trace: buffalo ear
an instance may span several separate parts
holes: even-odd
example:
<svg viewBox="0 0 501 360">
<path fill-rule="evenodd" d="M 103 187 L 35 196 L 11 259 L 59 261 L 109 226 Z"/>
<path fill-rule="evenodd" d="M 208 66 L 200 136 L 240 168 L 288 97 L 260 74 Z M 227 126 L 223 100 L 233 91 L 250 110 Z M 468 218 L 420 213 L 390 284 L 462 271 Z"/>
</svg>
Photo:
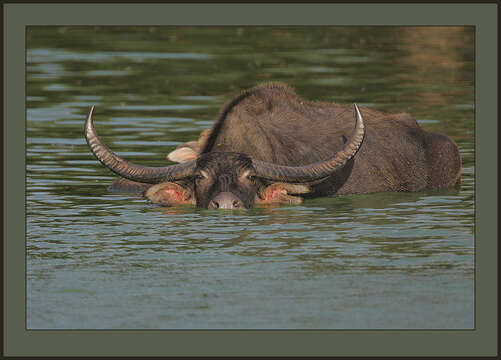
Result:
<svg viewBox="0 0 501 360">
<path fill-rule="evenodd" d="M 173 151 L 167 155 L 167 159 L 171 161 L 181 163 L 189 161 L 194 160 L 199 156 L 203 149 L 206 145 L 208 139 L 211 133 L 211 129 L 206 129 L 201 132 L 199 139 L 196 141 L 190 141 L 180 145 Z"/>
<path fill-rule="evenodd" d="M 198 157 L 199 153 L 195 150 L 195 146 L 196 142 L 189 142 L 185 144 L 184 144 L 168 154 L 167 157 L 168 160 L 179 163 L 182 163 L 194 160 Z"/>
<path fill-rule="evenodd" d="M 153 186 L 146 191 L 144 195 L 147 198 L 153 203 L 163 206 L 172 206 L 180 204 L 194 204 L 195 202 L 191 190 L 190 190 L 175 183 L 169 182 L 164 182 Z"/>
<path fill-rule="evenodd" d="M 310 192 L 311 190 L 308 186 L 300 184 L 280 183 L 273 183 L 260 192 L 256 197 L 255 202 L 259 204 L 274 204 L 278 203 L 287 204 L 299 204 L 303 201 L 302 197 L 290 195 L 291 194 L 297 195 L 298 194 L 305 194 Z"/>
</svg>

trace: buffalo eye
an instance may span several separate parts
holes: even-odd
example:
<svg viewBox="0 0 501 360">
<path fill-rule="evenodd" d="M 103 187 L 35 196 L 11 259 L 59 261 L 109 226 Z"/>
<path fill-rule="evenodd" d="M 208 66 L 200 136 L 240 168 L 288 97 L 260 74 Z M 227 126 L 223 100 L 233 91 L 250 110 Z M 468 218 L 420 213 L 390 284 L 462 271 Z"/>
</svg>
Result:
<svg viewBox="0 0 501 360">
<path fill-rule="evenodd" d="M 254 181 L 256 177 L 251 171 L 252 170 L 246 170 L 241 174 L 241 178 L 243 179 L 247 179 L 251 181 Z"/>
<path fill-rule="evenodd" d="M 201 170 L 200 172 L 195 175 L 195 179 L 198 180 L 200 180 L 208 178 L 208 174 L 205 171 Z"/>
</svg>

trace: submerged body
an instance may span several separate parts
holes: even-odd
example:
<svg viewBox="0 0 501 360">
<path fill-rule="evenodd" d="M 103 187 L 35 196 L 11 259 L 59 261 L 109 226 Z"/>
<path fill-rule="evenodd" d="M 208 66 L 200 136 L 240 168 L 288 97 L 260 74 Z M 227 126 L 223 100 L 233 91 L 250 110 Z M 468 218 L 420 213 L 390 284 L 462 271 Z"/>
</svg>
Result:
<svg viewBox="0 0 501 360">
<path fill-rule="evenodd" d="M 167 157 L 182 164 L 176 165 L 182 176 L 165 176 L 165 170 L 161 176 L 140 177 L 137 169 L 132 171 L 119 171 L 94 153 L 106 166 L 128 180 L 119 180 L 111 188 L 141 189 L 152 202 L 164 205 L 180 203 L 192 203 L 202 207 L 223 208 L 250 208 L 256 202 L 278 202 L 299 203 L 304 196 L 311 197 L 389 191 L 416 191 L 428 188 L 446 188 L 460 183 L 461 161 L 457 145 L 447 136 L 424 132 L 408 113 L 389 114 L 366 108 L 359 109 L 331 103 L 308 102 L 301 99 L 292 88 L 280 83 L 266 83 L 243 92 L 223 107 L 218 119 L 210 130 L 205 130 L 199 139 L 181 145 Z M 87 141 L 91 144 L 92 138 L 86 130 Z"/>
</svg>

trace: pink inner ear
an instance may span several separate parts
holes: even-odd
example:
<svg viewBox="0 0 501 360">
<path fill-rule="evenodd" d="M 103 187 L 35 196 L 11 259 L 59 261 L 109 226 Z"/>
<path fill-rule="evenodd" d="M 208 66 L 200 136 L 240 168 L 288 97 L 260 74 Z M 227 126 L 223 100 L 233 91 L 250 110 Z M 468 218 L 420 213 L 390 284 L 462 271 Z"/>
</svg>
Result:
<svg viewBox="0 0 501 360">
<path fill-rule="evenodd" d="M 162 189 L 161 192 L 167 197 L 178 202 L 182 202 L 185 200 L 180 192 L 170 188 L 166 188 L 168 189 Z"/>
<path fill-rule="evenodd" d="M 264 200 L 266 201 L 270 201 L 272 200 L 280 194 L 282 194 L 286 193 L 286 191 L 285 189 L 277 188 L 279 189 L 269 190 L 271 191 L 266 191 L 265 198 Z"/>
</svg>

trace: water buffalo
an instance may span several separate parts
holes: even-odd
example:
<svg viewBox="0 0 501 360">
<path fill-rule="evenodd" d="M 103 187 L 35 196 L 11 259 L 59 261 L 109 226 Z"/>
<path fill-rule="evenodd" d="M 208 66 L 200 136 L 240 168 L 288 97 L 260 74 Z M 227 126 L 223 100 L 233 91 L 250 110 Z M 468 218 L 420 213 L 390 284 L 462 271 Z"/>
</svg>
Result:
<svg viewBox="0 0 501 360">
<path fill-rule="evenodd" d="M 185 143 L 170 153 L 168 159 L 180 163 L 163 167 L 148 167 L 130 163 L 116 155 L 98 138 L 93 125 L 93 106 L 85 124 L 85 137 L 92 152 L 101 163 L 121 177 L 110 189 L 140 190 L 151 202 L 165 206 L 177 204 L 192 204 L 205 208 L 223 208 L 227 209 L 250 208 L 257 203 L 300 203 L 303 197 L 313 197 L 391 191 L 416 191 L 428 188 L 446 188 L 460 183 L 461 161 L 457 145 L 449 137 L 423 131 L 408 113 L 390 114 L 366 108 L 350 107 L 332 103 L 303 101 L 290 86 L 279 83 L 266 83 L 242 92 L 224 106 L 212 128 L 204 131 L 198 140 Z"/>
</svg>

